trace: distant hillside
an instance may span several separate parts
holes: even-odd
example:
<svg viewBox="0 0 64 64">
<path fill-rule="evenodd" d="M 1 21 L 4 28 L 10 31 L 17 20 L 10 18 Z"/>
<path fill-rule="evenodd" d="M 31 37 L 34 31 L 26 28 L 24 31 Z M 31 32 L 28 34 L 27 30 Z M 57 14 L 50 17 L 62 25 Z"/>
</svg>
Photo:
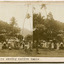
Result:
<svg viewBox="0 0 64 64">
<path fill-rule="evenodd" d="M 21 29 L 21 33 L 24 37 L 28 35 L 32 35 L 33 33 L 34 32 L 27 30 L 29 29 Z M 23 30 L 23 35 L 22 33 Z"/>
</svg>

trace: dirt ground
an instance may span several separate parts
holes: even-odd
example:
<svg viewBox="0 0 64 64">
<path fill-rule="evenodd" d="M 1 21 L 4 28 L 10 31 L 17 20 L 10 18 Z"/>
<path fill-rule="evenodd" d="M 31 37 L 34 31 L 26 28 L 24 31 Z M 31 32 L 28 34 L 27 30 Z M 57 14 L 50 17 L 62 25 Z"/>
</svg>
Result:
<svg viewBox="0 0 64 64">
<path fill-rule="evenodd" d="M 22 49 L 23 50 L 10 50 L 6 49 L 4 50 L 0 50 L 0 57 L 64 57 L 64 50 L 49 50 L 45 49 L 47 50 L 43 49 L 39 49 L 40 54 L 37 54 L 35 49 L 32 49 L 34 50 L 30 52 L 26 52 Z"/>
</svg>

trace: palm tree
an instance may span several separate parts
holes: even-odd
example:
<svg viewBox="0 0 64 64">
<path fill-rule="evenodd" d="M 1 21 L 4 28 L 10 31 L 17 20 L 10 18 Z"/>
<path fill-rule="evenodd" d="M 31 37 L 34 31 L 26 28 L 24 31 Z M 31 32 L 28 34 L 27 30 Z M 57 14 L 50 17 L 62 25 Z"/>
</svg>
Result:
<svg viewBox="0 0 64 64">
<path fill-rule="evenodd" d="M 47 16 L 47 12 L 46 9 L 47 9 L 45 4 L 42 4 L 41 7 L 41 9 L 45 8 L 44 9 L 46 13 L 46 17 Z"/>
<path fill-rule="evenodd" d="M 13 27 L 15 25 L 17 25 L 15 17 L 13 17 L 12 16 L 10 25 Z"/>
<path fill-rule="evenodd" d="M 35 7 L 32 7 L 32 14 L 34 14 Z"/>
<path fill-rule="evenodd" d="M 34 14 L 34 11 L 36 8 L 34 6 L 32 7 L 32 15 Z M 34 28 L 34 26 L 33 26 L 33 31 L 36 30 L 36 28 Z M 33 16 L 32 16 L 33 17 Z"/>
<path fill-rule="evenodd" d="M 26 18 L 29 19 L 30 18 L 30 14 L 28 13 L 29 5 L 27 5 L 27 9 L 26 16 L 23 23 L 23 29 L 22 33 L 23 35 L 24 27 L 24 26 Z M 30 24 L 31 26 L 31 23 Z"/>
</svg>

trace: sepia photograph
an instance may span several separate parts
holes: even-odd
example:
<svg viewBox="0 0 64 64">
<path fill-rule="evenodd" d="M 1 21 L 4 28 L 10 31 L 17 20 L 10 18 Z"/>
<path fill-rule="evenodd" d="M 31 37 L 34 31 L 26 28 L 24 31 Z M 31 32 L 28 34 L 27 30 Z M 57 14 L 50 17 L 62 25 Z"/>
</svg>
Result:
<svg viewBox="0 0 64 64">
<path fill-rule="evenodd" d="M 23 56 L 21 57 L 25 56 L 25 57 L 29 55 L 32 50 L 33 36 L 33 28 L 32 13 L 32 6 L 30 6 L 30 3 L 18 2 L 0 2 L 0 57 L 19 57 Z"/>
<path fill-rule="evenodd" d="M 50 2 L 46 3 L 48 2 L 45 3 L 41 2 L 38 4 L 33 5 L 33 30 L 34 28 L 33 33 L 33 48 L 37 49 L 36 50 L 36 53 L 38 53 L 34 56 L 38 57 L 36 56 L 41 57 L 64 57 L 64 2 L 60 3 L 62 2 Z"/>
<path fill-rule="evenodd" d="M 64 62 L 64 1 L 0 1 L 0 63 L 1 61 L 4 62 L 2 61 L 9 62 L 59 62 L 57 61 L 62 62 Z M 60 59 L 61 57 L 61 61 Z"/>
</svg>

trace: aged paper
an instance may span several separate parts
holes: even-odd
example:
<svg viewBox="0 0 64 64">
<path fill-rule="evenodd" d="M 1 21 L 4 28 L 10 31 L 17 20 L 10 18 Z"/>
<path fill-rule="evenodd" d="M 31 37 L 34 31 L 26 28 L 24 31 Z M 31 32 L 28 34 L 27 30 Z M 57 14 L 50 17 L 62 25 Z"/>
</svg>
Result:
<svg viewBox="0 0 64 64">
<path fill-rule="evenodd" d="M 64 1 L 0 1 L 0 62 L 64 62 Z"/>
</svg>

